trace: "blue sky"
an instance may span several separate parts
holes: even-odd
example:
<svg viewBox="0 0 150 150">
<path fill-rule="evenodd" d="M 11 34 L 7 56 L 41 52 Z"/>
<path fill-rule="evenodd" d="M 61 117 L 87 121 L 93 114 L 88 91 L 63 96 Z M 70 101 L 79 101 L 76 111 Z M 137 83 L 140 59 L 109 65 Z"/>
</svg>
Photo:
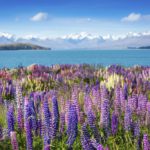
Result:
<svg viewBox="0 0 150 150">
<path fill-rule="evenodd" d="M 150 30 L 150 10 L 149 8 L 150 4 L 150 0 L 0 0 L 0 32 L 6 32 L 20 36 L 25 35 L 30 35 L 45 36 L 54 37 L 61 36 L 72 33 L 87 32 L 94 34 L 106 35 L 109 34 L 124 34 L 128 32 L 142 32 Z"/>
</svg>

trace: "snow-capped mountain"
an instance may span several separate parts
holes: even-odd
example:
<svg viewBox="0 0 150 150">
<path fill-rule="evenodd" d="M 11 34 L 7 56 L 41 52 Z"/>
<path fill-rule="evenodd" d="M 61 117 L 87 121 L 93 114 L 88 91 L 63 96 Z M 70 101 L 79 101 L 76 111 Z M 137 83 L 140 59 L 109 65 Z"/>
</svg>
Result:
<svg viewBox="0 0 150 150">
<path fill-rule="evenodd" d="M 30 43 L 48 47 L 50 47 L 53 49 L 125 49 L 128 47 L 132 47 L 149 46 L 150 44 L 150 32 L 134 33 L 131 32 L 126 34 L 127 35 L 117 35 L 119 36 L 111 35 L 102 36 L 98 35 L 93 35 L 85 32 L 81 32 L 81 33 L 72 34 L 61 37 L 55 38 L 45 37 L 45 38 L 29 35 L 22 37 L 18 37 L 14 35 L 6 33 L 0 33 L 0 44 L 17 43 Z"/>
</svg>

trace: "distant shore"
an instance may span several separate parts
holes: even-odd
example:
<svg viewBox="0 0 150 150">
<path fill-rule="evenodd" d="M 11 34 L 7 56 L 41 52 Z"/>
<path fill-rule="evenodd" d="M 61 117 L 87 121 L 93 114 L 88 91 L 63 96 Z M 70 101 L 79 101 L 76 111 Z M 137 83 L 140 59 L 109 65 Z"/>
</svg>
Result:
<svg viewBox="0 0 150 150">
<path fill-rule="evenodd" d="M 41 46 L 28 43 L 16 43 L 12 44 L 4 44 L 0 45 L 0 51 L 2 51 L 3 49 L 3 51 L 18 50 L 51 50 L 51 48 Z"/>
</svg>

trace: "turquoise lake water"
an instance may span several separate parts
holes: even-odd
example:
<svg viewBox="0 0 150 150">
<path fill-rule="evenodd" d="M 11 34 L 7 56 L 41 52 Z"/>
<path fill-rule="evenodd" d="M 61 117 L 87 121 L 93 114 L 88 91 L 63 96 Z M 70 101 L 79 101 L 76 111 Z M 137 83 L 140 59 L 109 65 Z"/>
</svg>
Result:
<svg viewBox="0 0 150 150">
<path fill-rule="evenodd" d="M 127 66 L 139 65 L 150 66 L 150 50 L 98 50 L 87 50 L 89 51 L 83 50 L 77 50 L 71 51 L 73 50 L 67 51 L 33 51 L 35 50 L 27 51 L 24 50 L 20 51 L 0 51 L 0 68 L 6 67 L 11 68 L 16 67 L 21 65 L 23 66 L 27 66 L 33 64 L 38 64 L 45 65 L 49 66 L 53 64 L 81 64 L 85 63 L 92 64 L 100 64 L 104 66 L 107 66 L 113 64 L 118 64 L 122 65 Z"/>
</svg>

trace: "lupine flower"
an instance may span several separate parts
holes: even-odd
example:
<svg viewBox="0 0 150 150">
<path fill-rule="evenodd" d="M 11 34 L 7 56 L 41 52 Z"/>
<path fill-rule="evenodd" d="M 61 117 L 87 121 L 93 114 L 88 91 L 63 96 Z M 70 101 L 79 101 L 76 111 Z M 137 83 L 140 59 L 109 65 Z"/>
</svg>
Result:
<svg viewBox="0 0 150 150">
<path fill-rule="evenodd" d="M 121 107 L 121 111 L 124 112 L 125 110 L 126 100 L 127 102 L 125 94 L 123 89 L 120 89 L 120 95 Z"/>
<path fill-rule="evenodd" d="M 102 145 L 100 143 L 97 148 L 97 150 L 104 150 Z"/>
<path fill-rule="evenodd" d="M 18 145 L 16 134 L 16 132 L 12 131 L 10 133 L 11 142 L 12 148 L 14 150 L 19 150 Z"/>
<path fill-rule="evenodd" d="M 15 121 L 14 114 L 14 110 L 13 106 L 9 106 L 9 108 L 7 114 L 7 122 L 9 135 L 11 131 L 14 131 L 14 125 Z"/>
<path fill-rule="evenodd" d="M 95 149 L 90 141 L 85 138 L 84 135 L 80 135 L 82 136 L 80 138 L 83 150 L 95 150 Z"/>
<path fill-rule="evenodd" d="M 123 91 L 125 99 L 127 100 L 128 96 L 128 86 L 125 82 L 123 89 L 124 93 Z"/>
<path fill-rule="evenodd" d="M 135 137 L 139 137 L 140 135 L 140 129 L 138 121 L 137 123 L 134 123 L 134 135 Z"/>
<path fill-rule="evenodd" d="M 104 100 L 108 98 L 108 91 L 106 87 L 106 86 L 103 85 L 103 87 L 102 85 L 100 90 L 102 90 L 100 92 L 101 98 L 101 102 L 102 104 Z"/>
<path fill-rule="evenodd" d="M 52 134 L 51 128 L 52 126 L 51 123 L 52 125 L 51 118 L 51 112 L 50 112 L 48 103 L 47 99 L 45 99 L 43 105 L 44 121 L 45 128 L 45 132 L 48 134 L 49 138 L 53 135 Z"/>
<path fill-rule="evenodd" d="M 29 104 L 29 106 L 31 114 L 31 123 L 32 129 L 35 131 L 33 132 L 37 132 L 37 121 L 36 114 L 35 110 L 34 103 L 33 99 L 30 99 Z"/>
<path fill-rule="evenodd" d="M 93 98 L 93 102 L 97 110 L 100 108 L 101 100 L 100 102 L 100 97 L 99 84 L 98 84 L 92 88 Z"/>
<path fill-rule="evenodd" d="M 110 111 L 109 104 L 109 100 L 105 99 L 105 101 L 104 99 L 101 105 L 101 114 L 100 123 L 101 125 L 104 129 L 107 134 L 109 134 L 110 124 Z"/>
<path fill-rule="evenodd" d="M 78 120 L 80 123 L 80 107 L 78 101 L 78 92 L 77 87 L 75 87 L 73 92 L 72 93 L 72 101 L 71 99 L 73 105 L 74 104 L 76 107 L 76 111 L 78 116 Z"/>
<path fill-rule="evenodd" d="M 147 102 L 147 106 L 146 117 L 145 123 L 147 126 L 150 125 L 150 102 Z"/>
<path fill-rule="evenodd" d="M 131 122 L 132 124 L 131 115 L 132 115 L 131 112 L 130 107 L 127 105 L 126 107 L 124 119 L 124 126 L 126 131 L 132 130 L 131 129 Z"/>
<path fill-rule="evenodd" d="M 25 124 L 26 134 L 26 140 L 27 150 L 32 150 L 33 148 L 32 149 L 33 140 L 33 136 L 32 138 L 33 134 L 32 136 L 32 130 L 31 126 L 30 119 L 26 119 L 28 120 L 25 120 Z"/>
<path fill-rule="evenodd" d="M 132 95 L 134 96 L 128 98 L 128 105 L 133 113 L 134 112 L 135 112 L 138 106 L 138 100 L 136 95 Z"/>
<path fill-rule="evenodd" d="M 32 150 L 33 149 L 32 146 L 33 141 L 32 132 L 31 116 L 31 111 L 29 105 L 28 99 L 26 97 L 25 99 L 25 103 L 24 107 L 25 113 L 25 126 L 26 136 L 26 140 L 27 150 Z"/>
<path fill-rule="evenodd" d="M 82 133 L 84 137 L 87 141 L 90 140 L 90 135 L 87 129 L 87 123 L 84 123 L 82 127 Z"/>
<path fill-rule="evenodd" d="M 68 120 L 68 124 L 67 133 L 68 137 L 67 144 L 69 147 L 73 147 L 72 146 L 77 136 L 78 128 L 78 121 L 76 109 L 75 105 L 71 105 L 69 109 Z"/>
<path fill-rule="evenodd" d="M 0 140 L 3 136 L 3 130 L 1 124 L 0 125 Z"/>
<path fill-rule="evenodd" d="M 19 108 L 23 109 L 23 103 L 22 90 L 19 82 L 17 82 L 16 85 L 16 98 L 17 108 Z"/>
<path fill-rule="evenodd" d="M 66 113 L 62 112 L 60 114 L 60 132 L 63 133 L 65 129 L 65 114 Z"/>
<path fill-rule="evenodd" d="M 50 145 L 48 145 L 44 147 L 44 150 L 50 150 Z"/>
<path fill-rule="evenodd" d="M 94 133 L 94 137 L 98 143 L 99 142 L 101 141 L 99 133 L 97 128 L 95 124 L 95 117 L 92 111 L 90 109 L 87 114 L 87 118 L 88 122 L 89 125 L 92 130 L 93 135 Z"/>
<path fill-rule="evenodd" d="M 42 122 L 40 117 L 37 121 L 37 125 L 38 133 L 39 136 L 42 136 Z"/>
<path fill-rule="evenodd" d="M 3 89 L 2 88 L 0 84 L 0 104 L 2 104 L 3 103 L 2 94 Z"/>
<path fill-rule="evenodd" d="M 92 109 L 92 101 L 89 94 L 86 93 L 84 99 L 84 112 L 86 113 L 90 110 Z"/>
<path fill-rule="evenodd" d="M 55 137 L 59 127 L 59 114 L 58 105 L 57 98 L 55 97 L 52 98 L 52 102 L 53 106 L 52 104 L 53 112 L 53 137 Z"/>
<path fill-rule="evenodd" d="M 115 135 L 117 133 L 119 121 L 118 120 L 118 116 L 114 113 L 116 112 L 113 112 L 111 122 L 111 130 L 113 135 Z"/>
<path fill-rule="evenodd" d="M 145 122 L 144 118 L 145 118 L 147 108 L 147 104 L 148 100 L 146 96 L 141 94 L 140 94 L 138 98 L 138 104 L 137 113 L 139 116 L 141 125 L 142 124 L 146 123 Z"/>
<path fill-rule="evenodd" d="M 18 128 L 19 130 L 23 130 L 24 125 L 23 116 L 23 112 L 21 108 L 18 108 L 17 111 L 17 116 Z"/>
<path fill-rule="evenodd" d="M 144 134 L 143 139 L 143 150 L 150 150 L 150 144 L 148 139 L 148 135 L 146 134 Z"/>
<path fill-rule="evenodd" d="M 67 128 L 68 126 L 68 116 L 70 105 L 71 105 L 69 100 L 67 100 L 65 104 L 65 121 Z"/>
<path fill-rule="evenodd" d="M 44 133 L 44 148 L 48 146 L 49 144 L 50 146 L 50 141 L 51 143 L 50 138 L 48 134 L 49 133 Z"/>
<path fill-rule="evenodd" d="M 120 93 L 120 87 L 117 86 L 115 90 L 115 97 L 114 104 L 115 114 L 116 112 L 119 116 L 119 113 L 121 108 L 121 104 Z"/>
</svg>

